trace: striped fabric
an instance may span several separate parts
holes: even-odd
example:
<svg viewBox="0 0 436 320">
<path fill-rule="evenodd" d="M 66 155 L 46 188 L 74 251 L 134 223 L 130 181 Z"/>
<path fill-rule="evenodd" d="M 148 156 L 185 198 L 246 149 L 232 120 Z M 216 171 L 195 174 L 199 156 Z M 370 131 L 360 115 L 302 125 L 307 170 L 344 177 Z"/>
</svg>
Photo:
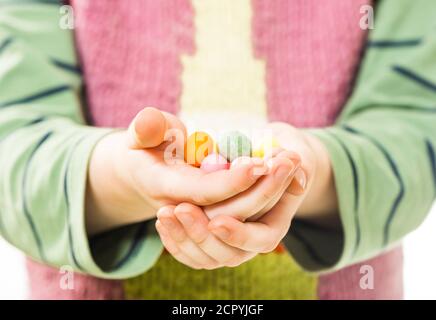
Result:
<svg viewBox="0 0 436 320">
<path fill-rule="evenodd" d="M 436 4 L 429 0 L 421 0 L 423 6 L 416 6 L 405 0 L 386 0 L 378 2 L 376 28 L 369 35 L 363 62 L 359 64 L 362 51 L 365 47 L 366 32 L 359 28 L 360 9 L 367 1 L 328 0 L 321 7 L 315 1 L 213 0 L 112 1 L 94 0 L 73 1 L 77 21 L 76 42 L 82 65 L 78 67 L 70 31 L 58 28 L 58 8 L 53 1 L 27 1 L 13 2 L 0 0 L 0 152 L 9 156 L 0 156 L 0 232 L 3 237 L 33 258 L 28 264 L 33 298 L 99 299 L 144 298 L 212 298 L 349 299 L 402 298 L 402 252 L 397 246 L 400 240 L 423 221 L 436 194 L 435 132 L 436 40 L 433 30 Z M 97 141 L 112 130 L 99 127 L 124 127 L 145 104 L 178 114 L 192 126 L 219 128 L 224 125 L 241 128 L 256 126 L 269 120 L 280 120 L 306 128 L 325 143 L 331 158 L 339 200 L 342 234 L 296 220 L 283 242 L 287 249 L 260 256 L 237 268 L 211 271 L 195 271 L 181 265 L 169 256 L 161 253 L 162 248 L 151 221 L 130 226 L 89 239 L 84 229 L 83 201 L 89 156 Z M 59 270 L 44 265 L 69 265 L 75 270 L 92 276 L 76 274 L 74 290 L 61 290 Z M 86 126 L 77 97 L 83 73 L 88 93 L 88 111 L 95 127 Z M 373 271 L 375 288 L 365 289 L 361 283 L 363 272 L 369 268 Z M 31 32 L 20 22 L 20 18 L 33 27 Z M 318 276 L 307 271 L 325 272 Z"/>
</svg>

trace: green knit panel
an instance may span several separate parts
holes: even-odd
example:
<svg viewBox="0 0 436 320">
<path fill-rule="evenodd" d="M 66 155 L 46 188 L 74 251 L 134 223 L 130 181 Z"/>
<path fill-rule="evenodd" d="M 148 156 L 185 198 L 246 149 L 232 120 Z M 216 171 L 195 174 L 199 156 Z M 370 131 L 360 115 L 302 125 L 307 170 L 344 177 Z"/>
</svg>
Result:
<svg viewBox="0 0 436 320">
<path fill-rule="evenodd" d="M 223 268 L 215 270 L 194 270 L 179 263 L 167 253 L 163 254 L 153 268 L 144 274 L 124 281 L 124 286 L 127 299 L 317 299 L 317 277 L 303 272 L 292 259 L 288 253 L 274 253 L 260 255 L 236 268 Z"/>
</svg>

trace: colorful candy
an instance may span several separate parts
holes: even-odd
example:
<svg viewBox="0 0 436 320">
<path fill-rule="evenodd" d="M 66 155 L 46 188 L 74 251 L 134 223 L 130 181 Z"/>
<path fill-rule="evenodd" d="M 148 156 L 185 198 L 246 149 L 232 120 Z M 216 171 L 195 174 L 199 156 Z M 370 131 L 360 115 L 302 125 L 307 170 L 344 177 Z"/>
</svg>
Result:
<svg viewBox="0 0 436 320">
<path fill-rule="evenodd" d="M 208 134 L 204 132 L 199 131 L 195 132 L 189 136 L 185 145 L 185 161 L 189 164 L 197 167 L 201 167 L 200 166 L 204 158 L 206 157 L 214 151 L 214 143 L 212 138 Z"/>
<path fill-rule="evenodd" d="M 208 156 L 204 158 L 201 164 L 201 169 L 206 172 L 212 172 L 220 170 L 225 170 L 229 169 L 230 165 L 226 158 L 225 158 L 221 155 L 217 153 L 213 153 L 208 155 Z"/>
<path fill-rule="evenodd" d="M 279 143 L 278 142 L 275 138 L 270 138 L 262 141 L 258 146 L 253 149 L 252 156 L 255 157 L 263 158 L 264 157 L 272 154 L 274 148 L 280 147 Z"/>
<path fill-rule="evenodd" d="M 229 169 L 231 162 L 240 157 L 253 157 L 264 158 L 273 154 L 274 149 L 280 146 L 277 140 L 274 137 L 264 138 L 254 149 L 249 138 L 239 131 L 230 131 L 220 136 L 216 144 L 209 134 L 201 131 L 197 131 L 190 135 L 185 145 L 185 161 L 189 164 L 198 167 L 207 172 Z"/>
<path fill-rule="evenodd" d="M 252 147 L 250 139 L 239 131 L 230 131 L 225 134 L 221 135 L 217 143 L 219 152 L 222 155 L 230 162 L 239 157 L 244 156 L 251 156 Z"/>
</svg>

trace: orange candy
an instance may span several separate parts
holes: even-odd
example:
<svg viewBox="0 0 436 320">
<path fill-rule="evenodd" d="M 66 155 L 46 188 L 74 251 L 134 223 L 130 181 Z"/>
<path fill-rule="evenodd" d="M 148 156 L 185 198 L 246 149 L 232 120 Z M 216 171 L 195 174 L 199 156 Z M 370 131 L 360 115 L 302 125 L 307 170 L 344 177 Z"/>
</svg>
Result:
<svg viewBox="0 0 436 320">
<path fill-rule="evenodd" d="M 187 163 L 196 167 L 200 167 L 203 160 L 207 156 L 214 151 L 214 143 L 212 138 L 208 134 L 204 132 L 199 131 L 195 132 L 189 136 L 185 145 L 185 154 L 184 156 Z"/>
</svg>

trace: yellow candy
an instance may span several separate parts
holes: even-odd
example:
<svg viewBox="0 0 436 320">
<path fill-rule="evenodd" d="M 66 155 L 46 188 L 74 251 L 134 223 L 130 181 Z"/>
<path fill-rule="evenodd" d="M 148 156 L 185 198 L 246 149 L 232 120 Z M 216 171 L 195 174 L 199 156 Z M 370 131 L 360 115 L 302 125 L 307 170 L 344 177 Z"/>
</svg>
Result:
<svg viewBox="0 0 436 320">
<path fill-rule="evenodd" d="M 278 141 L 274 138 L 271 139 L 268 139 L 261 142 L 258 146 L 253 149 L 252 156 L 254 157 L 263 158 L 271 154 L 273 149 L 281 146 L 279 145 Z"/>
<path fill-rule="evenodd" d="M 208 134 L 204 132 L 199 131 L 195 132 L 188 137 L 185 147 L 185 161 L 189 164 L 194 166 L 199 167 L 204 158 L 214 151 L 214 142 L 212 138 Z"/>
</svg>

